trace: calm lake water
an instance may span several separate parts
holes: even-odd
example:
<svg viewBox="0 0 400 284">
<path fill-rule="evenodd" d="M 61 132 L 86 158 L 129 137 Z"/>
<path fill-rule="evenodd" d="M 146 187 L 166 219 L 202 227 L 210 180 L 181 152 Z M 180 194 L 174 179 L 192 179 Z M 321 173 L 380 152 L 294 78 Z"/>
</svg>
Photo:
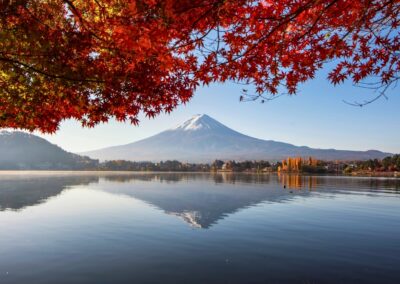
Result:
<svg viewBox="0 0 400 284">
<path fill-rule="evenodd" d="M 191 283 L 400 283 L 400 180 L 392 179 L 300 176 L 211 174 L 128 174 L 2 173 L 0 177 L 0 283 Z"/>
</svg>

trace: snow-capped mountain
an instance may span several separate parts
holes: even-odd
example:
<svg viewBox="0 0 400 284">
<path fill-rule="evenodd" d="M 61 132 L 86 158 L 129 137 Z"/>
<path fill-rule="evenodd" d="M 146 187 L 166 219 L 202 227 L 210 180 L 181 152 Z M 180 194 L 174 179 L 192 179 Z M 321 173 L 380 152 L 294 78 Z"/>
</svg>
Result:
<svg viewBox="0 0 400 284">
<path fill-rule="evenodd" d="M 17 131 L 10 131 L 2 130 L 0 133 L 0 170 L 37 170 L 44 169 L 48 170 L 65 169 L 83 169 L 97 164 L 97 161 L 71 153 L 65 151 L 56 145 L 52 144 L 46 140 L 37 136 L 28 133 Z"/>
<path fill-rule="evenodd" d="M 191 162 L 210 162 L 216 159 L 229 160 L 280 160 L 290 156 L 312 156 L 319 159 L 332 160 L 363 160 L 373 158 L 382 158 L 391 154 L 374 150 L 366 151 L 349 151 L 330 149 L 314 149 L 303 146 L 299 147 L 291 144 L 269 140 L 262 140 L 245 135 L 229 128 L 205 114 L 192 116 L 194 117 L 175 127 L 148 138 L 132 143 L 125 145 L 111 147 L 83 153 L 89 157 L 104 160 L 158 161 L 165 160 L 177 160 Z"/>
<path fill-rule="evenodd" d="M 199 114 L 194 116 L 190 119 L 179 125 L 169 130 L 182 131 L 193 131 L 206 130 L 221 131 L 221 132 L 225 131 L 230 130 L 230 129 L 207 115 L 203 114 Z"/>
</svg>

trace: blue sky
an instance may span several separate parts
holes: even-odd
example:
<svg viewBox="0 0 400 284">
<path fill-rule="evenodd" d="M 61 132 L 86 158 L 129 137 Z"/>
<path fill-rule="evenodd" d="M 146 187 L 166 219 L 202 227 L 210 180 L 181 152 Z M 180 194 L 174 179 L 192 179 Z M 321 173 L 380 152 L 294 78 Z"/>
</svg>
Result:
<svg viewBox="0 0 400 284">
<path fill-rule="evenodd" d="M 382 99 L 361 108 L 345 104 L 342 100 L 357 101 L 373 98 L 373 91 L 352 86 L 349 82 L 334 88 L 326 79 L 326 71 L 321 71 L 314 80 L 301 86 L 299 94 L 294 96 L 283 96 L 275 100 L 262 104 L 258 102 L 238 102 L 242 86 L 231 83 L 222 84 L 199 88 L 192 100 L 187 104 L 179 107 L 169 115 L 163 114 L 153 119 L 140 117 L 142 123 L 138 126 L 111 121 L 107 124 L 100 125 L 92 129 L 83 129 L 78 122 L 68 121 L 62 123 L 59 131 L 53 135 L 39 135 L 71 152 L 79 152 L 117 145 L 130 143 L 150 136 L 181 123 L 188 119 L 195 114 L 205 113 L 226 125 L 244 134 L 263 139 L 281 141 L 299 145 L 304 145 L 317 148 L 330 148 L 356 150 L 376 149 L 394 153 L 400 153 L 400 114 L 399 110 L 400 102 L 400 88 L 388 90 L 388 100 Z"/>
</svg>

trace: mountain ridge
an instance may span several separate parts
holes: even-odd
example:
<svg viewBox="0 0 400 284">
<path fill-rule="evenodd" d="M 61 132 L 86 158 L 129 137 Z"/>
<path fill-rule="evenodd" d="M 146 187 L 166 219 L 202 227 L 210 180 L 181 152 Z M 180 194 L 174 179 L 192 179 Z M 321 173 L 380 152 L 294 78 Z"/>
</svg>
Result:
<svg viewBox="0 0 400 284">
<path fill-rule="evenodd" d="M 210 162 L 216 159 L 227 160 L 280 160 L 290 156 L 313 156 L 319 159 L 326 160 L 365 160 L 373 158 L 382 158 L 392 154 L 375 150 L 359 151 L 328 149 L 311 148 L 307 146 L 296 146 L 289 143 L 270 140 L 265 140 L 248 136 L 226 126 L 205 114 L 197 114 L 181 124 L 144 139 L 131 143 L 109 147 L 81 153 L 90 157 L 102 160 L 116 160 L 149 161 L 157 162 L 163 160 L 177 160 L 191 162 Z"/>
<path fill-rule="evenodd" d="M 68 152 L 44 139 L 35 135 L 26 132 L 16 131 L 0 130 L 0 170 L 70 170 L 74 169 L 79 170 L 94 166 L 97 162 L 87 157 L 83 157 L 73 153 Z"/>
</svg>

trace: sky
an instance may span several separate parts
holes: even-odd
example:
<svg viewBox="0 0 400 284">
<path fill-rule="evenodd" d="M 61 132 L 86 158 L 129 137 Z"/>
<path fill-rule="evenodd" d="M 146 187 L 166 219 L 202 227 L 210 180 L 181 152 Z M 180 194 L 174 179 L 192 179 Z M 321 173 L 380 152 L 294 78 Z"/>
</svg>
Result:
<svg viewBox="0 0 400 284">
<path fill-rule="evenodd" d="M 351 102 L 356 101 L 360 102 L 373 98 L 376 94 L 371 91 L 346 83 L 337 87 L 332 86 L 326 79 L 327 70 L 321 70 L 314 79 L 301 86 L 298 94 L 293 96 L 283 96 L 263 104 L 257 101 L 253 102 L 240 102 L 239 99 L 243 86 L 232 83 L 216 84 L 199 88 L 189 103 L 179 106 L 171 114 L 162 114 L 152 119 L 140 116 L 141 123 L 137 126 L 112 120 L 106 124 L 99 125 L 91 129 L 83 128 L 77 121 L 66 121 L 62 123 L 58 132 L 52 135 L 46 135 L 35 133 L 68 151 L 77 153 L 112 146 L 131 143 L 153 135 L 184 122 L 196 114 L 206 114 L 233 129 L 247 135 L 261 139 L 285 142 L 300 146 L 307 146 L 315 148 L 329 148 L 353 150 L 364 150 L 375 149 L 392 153 L 400 153 L 400 88 L 387 90 L 388 99 L 382 98 L 377 101 L 362 108 L 348 105 L 343 100 Z"/>
</svg>

